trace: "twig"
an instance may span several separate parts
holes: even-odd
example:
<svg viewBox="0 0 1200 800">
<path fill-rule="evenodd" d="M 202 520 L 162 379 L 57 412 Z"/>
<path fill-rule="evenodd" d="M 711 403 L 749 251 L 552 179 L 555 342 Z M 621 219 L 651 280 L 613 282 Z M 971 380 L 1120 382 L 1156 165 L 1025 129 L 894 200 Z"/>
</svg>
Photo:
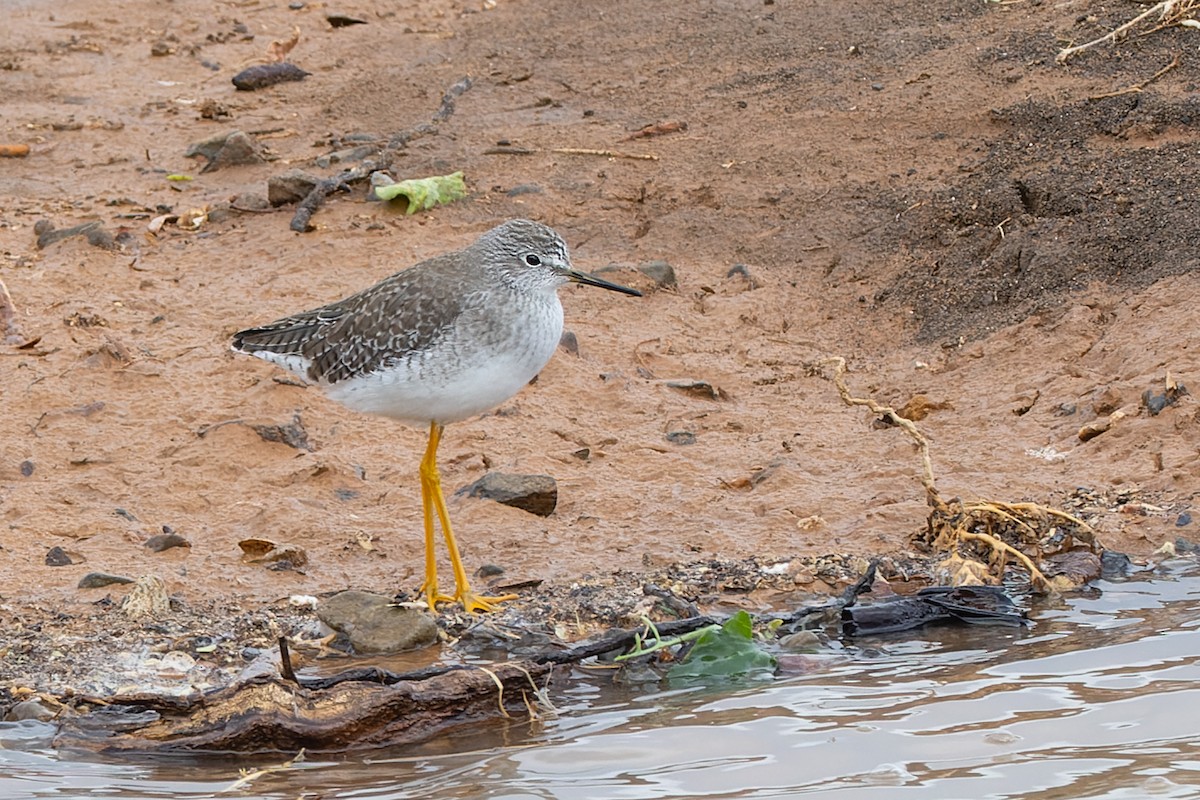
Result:
<svg viewBox="0 0 1200 800">
<path fill-rule="evenodd" d="M 1155 81 L 1179 65 L 1179 56 L 1177 53 L 1170 63 L 1158 71 L 1148 79 L 1124 89 L 1098 95 L 1090 96 L 1088 100 L 1096 100 L 1119 96 L 1132 93 L 1140 93 L 1146 86 Z"/>
<path fill-rule="evenodd" d="M 612 158 L 622 158 L 640 160 L 651 160 L 655 161 L 659 160 L 659 156 L 652 154 L 634 154 L 615 151 L 584 148 L 553 148 L 549 152 L 562 154 L 583 155 L 588 155 Z"/>
<path fill-rule="evenodd" d="M 281 664 L 280 667 L 280 673 L 283 678 L 299 684 L 299 681 L 293 669 L 291 661 L 287 638 L 281 635 L 278 640 Z"/>
<path fill-rule="evenodd" d="M 1065 48 L 1060 51 L 1056 57 L 1056 61 L 1060 64 L 1064 64 L 1072 55 L 1108 41 L 1115 41 L 1126 32 L 1157 12 L 1161 20 L 1181 12 L 1176 8 L 1186 0 L 1163 0 L 1127 22 L 1119 26 L 1103 36 L 1081 45 Z M 1184 10 L 1191 8 L 1190 4 Z"/>
<path fill-rule="evenodd" d="M 414 139 L 437 132 L 439 124 L 447 120 L 455 112 L 455 100 L 473 86 L 470 76 L 465 76 L 450 86 L 443 95 L 438 109 L 432 116 L 430 121 L 422 123 L 393 135 L 375 157 L 367 160 L 358 166 L 344 171 L 336 176 L 319 181 L 299 204 L 289 226 L 291 230 L 302 233 L 312 230 L 311 219 L 330 194 L 342 190 L 349 191 L 350 184 L 366 179 L 372 172 L 389 168 L 395 152 L 404 148 Z"/>
<path fill-rule="evenodd" d="M 834 383 L 844 403 L 851 406 L 864 406 L 874 413 L 884 416 L 891 422 L 901 428 L 916 442 L 922 463 L 922 483 L 926 491 L 930 504 L 935 507 L 943 507 L 934 479 L 928 441 L 920 432 L 912 421 L 901 416 L 891 407 L 881 405 L 870 398 L 858 398 L 851 396 L 844 378 L 846 367 L 845 358 L 837 357 L 824 362 L 835 365 Z"/>
<path fill-rule="evenodd" d="M 272 773 L 288 769 L 304 761 L 305 751 L 302 747 L 295 757 L 282 763 L 254 770 L 242 769 L 240 778 L 229 786 L 222 789 L 217 793 L 228 793 L 243 788 L 259 778 Z"/>
</svg>

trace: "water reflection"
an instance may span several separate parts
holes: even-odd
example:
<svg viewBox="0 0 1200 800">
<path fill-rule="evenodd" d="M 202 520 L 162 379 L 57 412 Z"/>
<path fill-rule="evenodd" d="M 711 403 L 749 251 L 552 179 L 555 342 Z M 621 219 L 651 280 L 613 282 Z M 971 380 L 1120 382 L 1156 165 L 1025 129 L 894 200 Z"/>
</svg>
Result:
<svg viewBox="0 0 1200 800">
<path fill-rule="evenodd" d="M 408 798 L 551 798 L 558 800 L 614 798 L 758 798 L 807 796 L 861 798 L 1200 798 L 1200 576 L 1183 574 L 1169 580 L 1101 584 L 1093 596 L 1069 598 L 1032 614 L 1038 624 L 1029 632 L 991 628 L 939 628 L 920 640 L 889 639 L 856 644 L 823 671 L 725 694 L 681 690 L 630 695 L 591 677 L 555 695 L 562 715 L 541 723 L 514 721 L 413 749 L 336 761 L 313 761 L 227 796 L 293 799 L 302 795 L 389 800 Z M 238 767 L 260 764 L 118 764 L 71 760 L 48 750 L 36 730 L 0 729 L 0 798 L 104 796 L 135 798 L 207 797 L 234 782 Z"/>
</svg>

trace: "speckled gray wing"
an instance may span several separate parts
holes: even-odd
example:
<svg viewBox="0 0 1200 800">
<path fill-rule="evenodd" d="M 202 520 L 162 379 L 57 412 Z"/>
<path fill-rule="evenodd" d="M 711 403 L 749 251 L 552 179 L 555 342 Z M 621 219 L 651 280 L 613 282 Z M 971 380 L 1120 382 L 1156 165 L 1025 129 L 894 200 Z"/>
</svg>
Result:
<svg viewBox="0 0 1200 800">
<path fill-rule="evenodd" d="M 434 258 L 393 275 L 371 287 L 335 303 L 284 318 L 264 326 L 241 331 L 233 337 L 233 349 L 283 363 L 300 359 L 307 364 L 307 378 L 332 383 L 371 373 L 432 348 L 452 325 L 462 309 L 461 282 L 455 279 L 455 254 Z"/>
</svg>

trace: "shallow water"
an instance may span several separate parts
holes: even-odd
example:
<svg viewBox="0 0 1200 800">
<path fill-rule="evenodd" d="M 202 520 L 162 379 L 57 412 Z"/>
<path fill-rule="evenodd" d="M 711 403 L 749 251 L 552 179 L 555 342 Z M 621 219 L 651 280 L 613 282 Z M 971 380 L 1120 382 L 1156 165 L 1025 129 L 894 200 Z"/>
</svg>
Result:
<svg viewBox="0 0 1200 800">
<path fill-rule="evenodd" d="M 1032 629 L 937 628 L 918 638 L 890 638 L 856 642 L 814 672 L 723 693 L 697 690 L 634 692 L 609 686 L 599 679 L 582 680 L 553 695 L 560 716 L 534 725 L 516 721 L 418 748 L 339 760 L 315 759 L 220 796 L 275 798 L 524 798 L 578 800 L 654 798 L 752 798 L 814 796 L 857 798 L 1200 798 L 1200 572 L 1182 565 L 1178 574 L 1147 582 L 1100 582 L 1096 596 L 1069 598 L 1034 612 Z M 117 763 L 77 760 L 46 748 L 46 728 L 0 726 L 0 798 L 82 797 L 189 798 L 210 796 L 230 787 L 245 763 Z"/>
</svg>

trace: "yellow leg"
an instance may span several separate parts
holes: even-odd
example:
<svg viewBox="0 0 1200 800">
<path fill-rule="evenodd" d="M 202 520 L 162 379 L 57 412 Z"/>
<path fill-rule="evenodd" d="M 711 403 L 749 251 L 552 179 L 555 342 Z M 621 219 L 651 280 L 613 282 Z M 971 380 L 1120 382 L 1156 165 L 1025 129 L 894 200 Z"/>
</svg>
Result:
<svg viewBox="0 0 1200 800">
<path fill-rule="evenodd" d="M 458 600 L 469 614 L 495 610 L 499 603 L 517 598 L 514 594 L 491 597 L 475 595 L 470 588 L 453 532 L 441 487 L 436 455 L 443 429 L 442 425 L 431 423 L 429 442 L 420 466 L 426 545 L 426 582 L 422 589 L 432 610 L 436 610 L 436 603 Z M 456 583 L 456 591 L 454 597 L 438 594 L 433 535 L 433 514 L 435 510 L 447 544 Z"/>
</svg>

